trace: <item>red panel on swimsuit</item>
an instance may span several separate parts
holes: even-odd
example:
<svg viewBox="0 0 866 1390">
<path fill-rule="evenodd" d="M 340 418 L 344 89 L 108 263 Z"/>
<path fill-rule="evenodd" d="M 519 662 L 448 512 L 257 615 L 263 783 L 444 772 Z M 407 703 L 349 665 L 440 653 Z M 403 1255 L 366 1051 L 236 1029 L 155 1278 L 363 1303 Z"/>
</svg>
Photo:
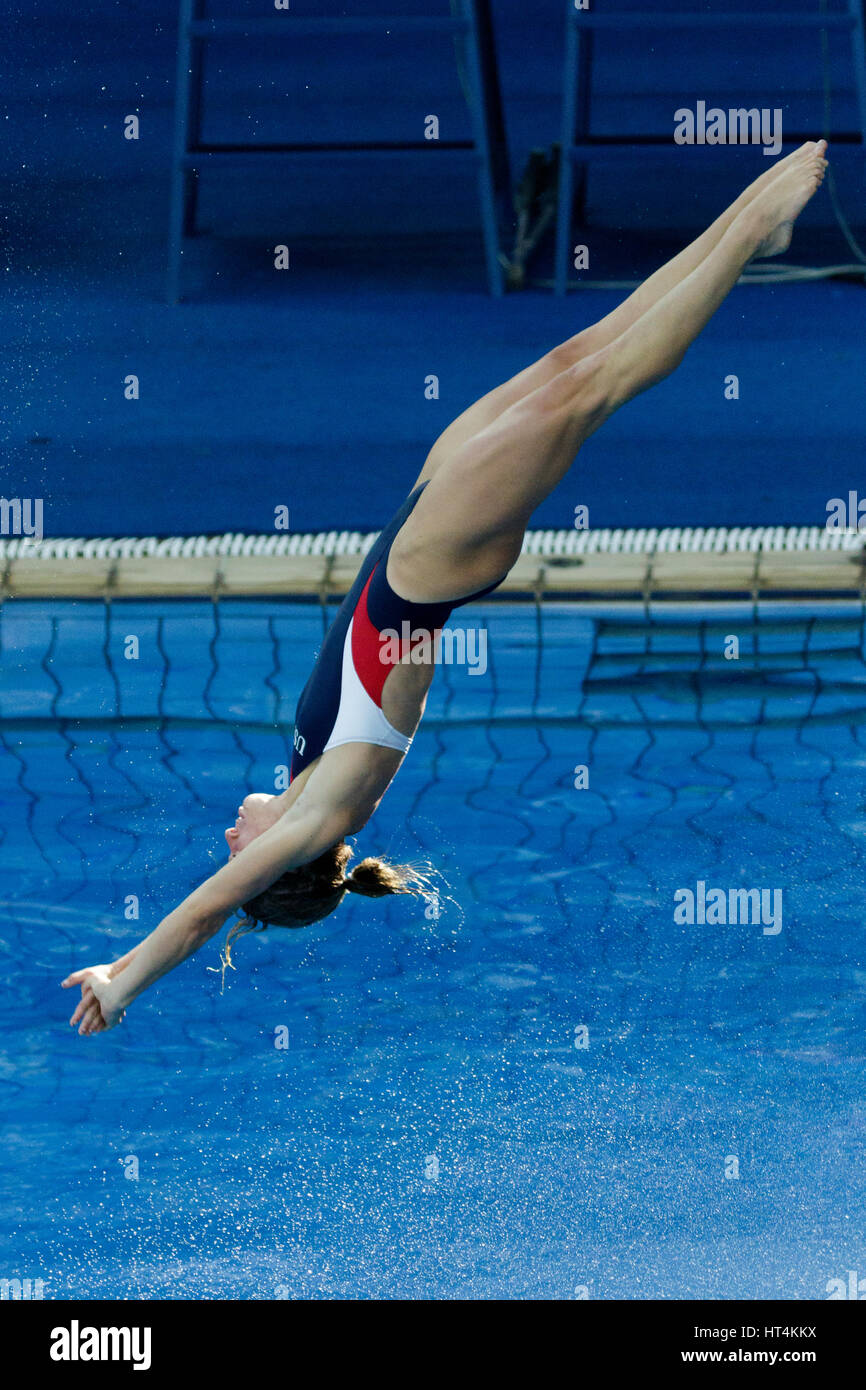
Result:
<svg viewBox="0 0 866 1390">
<path fill-rule="evenodd" d="M 352 658 L 355 670 L 366 692 L 381 710 L 382 694 L 385 682 L 395 662 L 385 658 L 386 644 L 369 615 L 367 603 L 367 596 L 377 565 L 371 573 L 362 592 L 353 616 L 352 639 Z M 400 656 L 424 640 L 424 633 L 417 639 L 406 644 L 400 641 Z"/>
</svg>

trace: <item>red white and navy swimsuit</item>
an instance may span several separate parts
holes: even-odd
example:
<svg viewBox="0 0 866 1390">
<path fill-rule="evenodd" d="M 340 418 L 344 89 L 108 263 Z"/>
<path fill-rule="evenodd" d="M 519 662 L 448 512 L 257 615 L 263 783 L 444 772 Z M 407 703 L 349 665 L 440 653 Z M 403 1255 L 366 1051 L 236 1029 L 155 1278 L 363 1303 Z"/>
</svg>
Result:
<svg viewBox="0 0 866 1390">
<path fill-rule="evenodd" d="M 454 609 L 488 594 L 502 581 L 458 600 L 435 603 L 413 603 L 396 594 L 387 581 L 386 568 L 391 546 L 427 484 L 418 485 L 374 542 L 323 641 L 315 666 L 301 694 L 295 715 L 294 746 L 291 770 L 291 780 L 322 753 L 343 743 L 363 742 L 407 752 L 413 738 L 396 730 L 382 712 L 382 693 L 388 674 L 396 662 L 386 659 L 397 648 L 401 656 L 425 638 L 387 644 L 381 635 L 385 629 L 402 635 L 404 621 L 410 624 L 409 631 L 437 632 Z"/>
</svg>

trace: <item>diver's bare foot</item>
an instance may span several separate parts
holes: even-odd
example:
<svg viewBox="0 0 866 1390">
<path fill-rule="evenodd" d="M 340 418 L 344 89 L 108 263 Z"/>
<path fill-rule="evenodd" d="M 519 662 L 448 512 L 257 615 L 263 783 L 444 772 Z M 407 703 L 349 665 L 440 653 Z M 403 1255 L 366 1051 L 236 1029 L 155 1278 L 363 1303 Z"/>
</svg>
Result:
<svg viewBox="0 0 866 1390">
<path fill-rule="evenodd" d="M 816 153 L 823 159 L 827 148 L 827 140 L 806 142 L 784 158 L 777 160 L 747 187 L 740 196 L 739 203 L 743 206 L 751 202 L 773 182 L 788 170 L 792 164 L 800 162 Z"/>
<path fill-rule="evenodd" d="M 794 222 L 821 184 L 828 166 L 824 154 L 827 147 L 825 141 L 809 142 L 784 160 L 785 167 L 756 196 L 745 214 L 757 217 L 763 234 L 753 258 L 765 258 L 782 254 L 790 244 Z"/>
</svg>

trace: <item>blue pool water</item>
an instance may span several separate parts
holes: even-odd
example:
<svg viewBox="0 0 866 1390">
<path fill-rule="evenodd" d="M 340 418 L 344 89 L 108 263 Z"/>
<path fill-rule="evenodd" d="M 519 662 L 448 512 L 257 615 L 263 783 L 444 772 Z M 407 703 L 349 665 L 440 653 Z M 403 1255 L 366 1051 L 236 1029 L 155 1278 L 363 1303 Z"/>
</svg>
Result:
<svg viewBox="0 0 866 1390">
<path fill-rule="evenodd" d="M 736 609 L 594 616 L 573 605 L 489 604 L 461 615 L 489 631 L 488 673 L 443 666 L 410 757 L 356 849 L 433 862 L 441 873 L 441 903 L 350 901 L 318 928 L 244 938 L 221 995 L 216 941 L 141 998 L 115 1032 L 85 1041 L 66 1026 L 73 1000 L 57 986 L 69 969 L 117 957 L 223 857 L 221 835 L 243 791 L 268 789 L 289 751 L 293 708 L 327 616 L 313 605 L 230 601 L 219 604 L 6 603 L 0 613 L 3 976 L 9 989 L 2 1049 L 2 1274 L 45 1279 L 47 1298 L 825 1298 L 828 1280 L 865 1267 L 862 1182 L 866 1129 L 862 1076 L 866 964 L 862 942 L 866 672 L 860 609 L 829 607 L 815 619 Z M 783 890 L 783 928 L 674 922 L 674 893 L 697 884 Z M 139 898 L 140 921 L 124 920 L 129 895 Z M 730 634 L 741 640 L 737 662 L 723 655 Z M 138 659 L 124 657 L 127 636 L 138 637 Z M 574 787 L 576 767 L 588 768 L 589 787 Z"/>
</svg>

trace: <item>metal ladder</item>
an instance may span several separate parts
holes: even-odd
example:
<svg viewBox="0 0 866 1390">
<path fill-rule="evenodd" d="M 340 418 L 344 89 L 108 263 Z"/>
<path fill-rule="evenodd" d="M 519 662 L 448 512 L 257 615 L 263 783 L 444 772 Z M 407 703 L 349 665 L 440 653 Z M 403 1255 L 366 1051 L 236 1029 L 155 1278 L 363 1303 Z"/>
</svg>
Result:
<svg viewBox="0 0 866 1390">
<path fill-rule="evenodd" d="M 198 177 L 202 168 L 255 157 L 291 160 L 315 157 L 339 161 L 349 156 L 387 159 L 415 152 L 429 154 L 432 148 L 469 156 L 476 164 L 488 285 L 491 295 L 501 296 L 503 289 L 496 199 L 506 201 L 509 195 L 508 159 L 489 0 L 451 0 L 451 14 L 438 16 L 363 16 L 332 18 L 297 17 L 287 12 L 251 18 L 210 19 L 205 16 L 206 0 L 180 0 L 175 112 L 168 249 L 167 298 L 172 304 L 179 300 L 184 238 L 195 234 Z M 263 35 L 284 42 L 301 35 L 322 37 L 385 32 L 418 36 L 430 33 L 453 34 L 472 129 L 471 139 L 448 141 L 294 144 L 204 144 L 201 140 L 204 46 L 214 38 L 242 39 Z"/>
<path fill-rule="evenodd" d="M 859 144 L 866 151 L 866 30 L 864 26 L 864 0 L 845 0 L 845 9 L 823 13 L 788 10 L 776 12 L 660 12 L 654 8 L 646 12 L 608 12 L 593 8 L 600 0 L 590 0 L 590 9 L 578 8 L 579 0 L 566 0 L 567 12 L 555 270 L 555 293 L 561 296 L 567 293 L 572 219 L 576 203 L 578 216 L 583 214 L 589 161 L 601 151 L 607 161 L 614 157 L 627 159 L 648 148 L 676 150 L 670 136 L 591 136 L 590 127 L 593 46 L 596 33 L 644 29 L 656 34 L 668 30 L 722 30 L 736 28 L 770 31 L 777 29 L 846 30 L 850 32 L 860 131 L 834 134 L 834 143 Z M 782 144 L 794 146 L 815 135 L 788 136 Z"/>
</svg>

